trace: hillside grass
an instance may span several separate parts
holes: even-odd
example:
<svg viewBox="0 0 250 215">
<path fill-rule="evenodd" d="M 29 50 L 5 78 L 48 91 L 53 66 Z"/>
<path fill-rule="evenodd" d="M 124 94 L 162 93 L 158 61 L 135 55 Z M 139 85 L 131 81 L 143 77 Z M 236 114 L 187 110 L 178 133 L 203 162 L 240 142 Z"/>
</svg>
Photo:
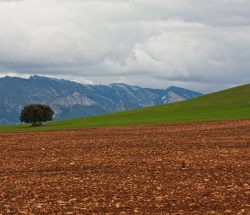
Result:
<svg viewBox="0 0 250 215">
<path fill-rule="evenodd" d="M 192 99 L 176 103 L 158 106 L 144 108 L 123 112 L 85 118 L 80 118 L 62 121 L 57 121 L 49 123 L 41 127 L 37 127 L 33 128 L 28 125 L 0 126 L 0 132 L 15 132 L 38 131 L 58 130 L 69 129 L 90 128 L 114 126 L 136 125 L 141 124 L 157 124 L 187 122 L 208 121 L 227 120 L 250 119 L 250 84 L 226 90 Z"/>
</svg>

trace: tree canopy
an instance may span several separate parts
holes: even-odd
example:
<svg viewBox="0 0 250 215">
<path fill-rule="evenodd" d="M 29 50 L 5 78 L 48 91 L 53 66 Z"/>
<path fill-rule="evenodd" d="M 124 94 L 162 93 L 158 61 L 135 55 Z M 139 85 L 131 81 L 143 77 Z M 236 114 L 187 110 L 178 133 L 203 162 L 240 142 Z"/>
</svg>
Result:
<svg viewBox="0 0 250 215">
<path fill-rule="evenodd" d="M 34 126 L 38 126 L 42 124 L 42 122 L 44 122 L 51 121 L 53 117 L 54 113 L 54 112 L 50 106 L 41 104 L 31 104 L 26 106 L 25 106 L 21 112 L 20 119 L 21 122 L 26 123 L 31 123 L 33 127 Z"/>
</svg>

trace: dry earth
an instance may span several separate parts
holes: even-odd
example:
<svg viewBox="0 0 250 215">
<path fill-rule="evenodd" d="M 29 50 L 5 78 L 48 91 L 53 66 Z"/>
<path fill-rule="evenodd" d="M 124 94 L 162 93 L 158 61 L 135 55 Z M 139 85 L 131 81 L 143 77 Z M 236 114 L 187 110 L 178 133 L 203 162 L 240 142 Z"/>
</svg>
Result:
<svg viewBox="0 0 250 215">
<path fill-rule="evenodd" d="M 250 214 L 250 121 L 235 121 L 233 122 L 215 122 L 192 124 L 153 126 L 143 126 L 77 130 L 33 133 L 0 133 L 0 214 L 125 214 L 246 214 Z"/>
</svg>

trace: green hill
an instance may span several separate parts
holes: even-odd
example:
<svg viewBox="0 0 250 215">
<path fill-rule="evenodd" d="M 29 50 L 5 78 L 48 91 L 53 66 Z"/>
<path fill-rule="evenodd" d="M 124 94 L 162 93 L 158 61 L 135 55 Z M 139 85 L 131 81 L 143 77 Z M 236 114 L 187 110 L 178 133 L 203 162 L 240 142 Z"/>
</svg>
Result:
<svg viewBox="0 0 250 215">
<path fill-rule="evenodd" d="M 38 128 L 31 128 L 27 125 L 5 126 L 0 127 L 0 132 L 22 131 L 53 130 L 87 128 L 95 127 L 118 126 L 126 125 L 168 123 L 201 121 L 220 120 L 250 119 L 250 84 L 230 89 L 188 100 L 181 102 L 165 105 L 145 108 L 129 111 L 110 114 L 86 118 L 80 118 L 62 121 L 53 122 Z"/>
</svg>

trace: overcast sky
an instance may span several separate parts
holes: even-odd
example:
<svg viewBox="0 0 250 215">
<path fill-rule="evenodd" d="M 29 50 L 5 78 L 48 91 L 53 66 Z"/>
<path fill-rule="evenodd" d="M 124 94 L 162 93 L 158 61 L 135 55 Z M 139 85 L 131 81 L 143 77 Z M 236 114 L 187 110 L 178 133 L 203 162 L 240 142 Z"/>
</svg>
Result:
<svg viewBox="0 0 250 215">
<path fill-rule="evenodd" d="M 165 88 L 171 85 L 175 85 L 205 92 L 209 92 L 241 84 L 250 82 L 250 0 L 244 0 L 0 0 L 0 76 L 13 75 L 24 77 L 35 74 L 75 80 L 83 83 L 106 84 L 114 82 L 121 82 L 148 87 Z"/>
</svg>

